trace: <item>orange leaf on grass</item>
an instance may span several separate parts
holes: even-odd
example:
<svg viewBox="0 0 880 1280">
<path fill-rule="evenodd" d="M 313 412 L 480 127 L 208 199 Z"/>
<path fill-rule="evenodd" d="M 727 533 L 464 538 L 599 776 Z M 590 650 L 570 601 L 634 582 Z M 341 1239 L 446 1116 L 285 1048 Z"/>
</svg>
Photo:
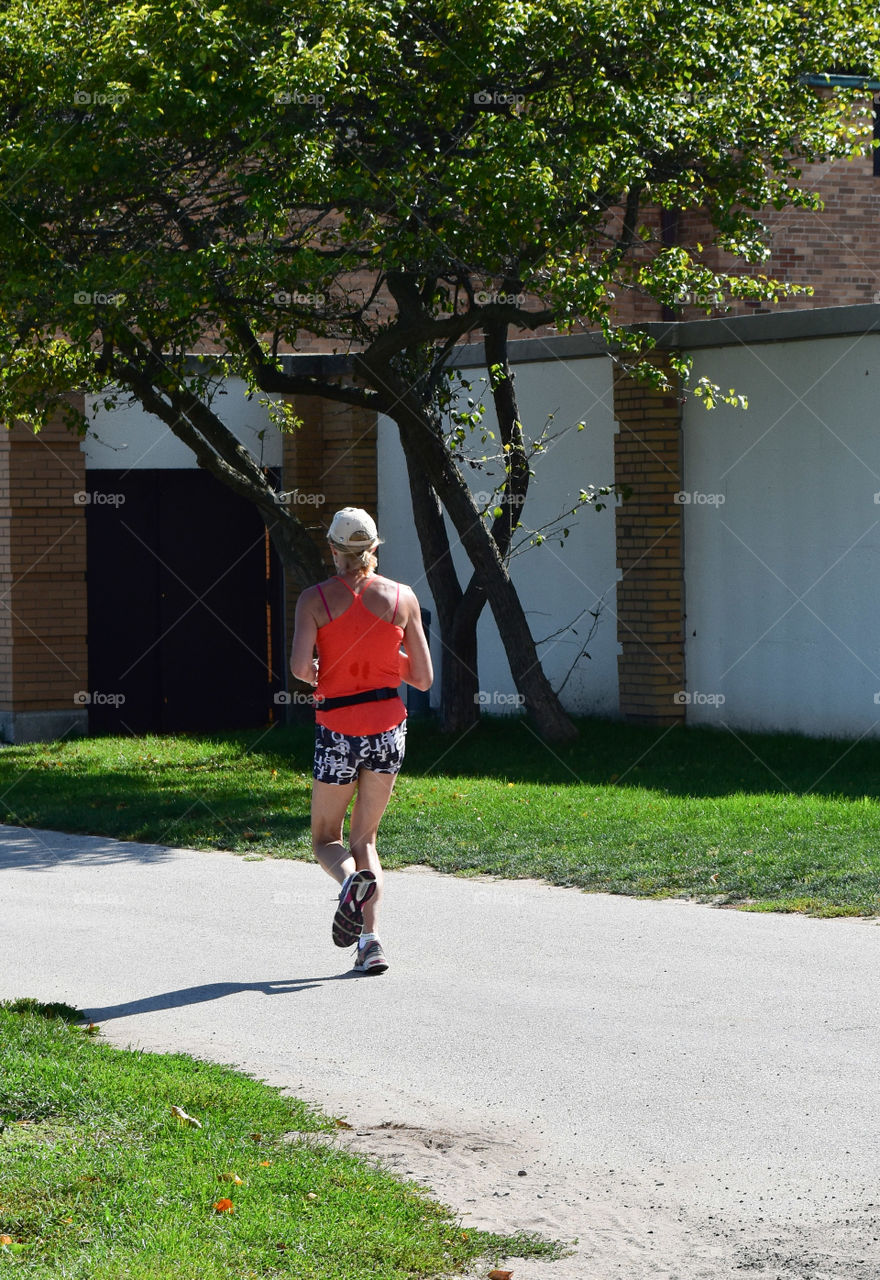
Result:
<svg viewBox="0 0 880 1280">
<path fill-rule="evenodd" d="M 234 1205 L 232 1200 L 228 1198 L 223 1198 L 214 1203 L 213 1208 L 217 1213 L 234 1212 Z"/>
<path fill-rule="evenodd" d="M 0 1246 L 5 1245 L 10 1245 L 13 1243 L 13 1239 L 10 1235 L 4 1234 L 0 1236 Z"/>
</svg>

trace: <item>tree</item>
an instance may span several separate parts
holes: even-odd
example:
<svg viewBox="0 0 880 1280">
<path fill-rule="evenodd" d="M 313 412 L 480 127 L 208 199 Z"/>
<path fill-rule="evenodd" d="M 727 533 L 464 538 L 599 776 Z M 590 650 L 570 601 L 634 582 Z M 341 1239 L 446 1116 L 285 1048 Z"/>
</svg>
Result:
<svg viewBox="0 0 880 1280">
<path fill-rule="evenodd" d="M 625 0 L 251 0 L 214 7 L 135 0 L 7 0 L 0 15 L 4 131 L 0 153 L 0 409 L 38 427 L 73 389 L 134 396 L 192 448 L 200 464 L 256 503 L 286 564 L 305 583 L 321 572 L 308 532 L 273 491 L 271 481 L 225 428 L 211 405 L 222 378 L 236 372 L 254 393 L 315 394 L 389 415 L 401 433 L 427 576 L 440 615 L 449 726 L 475 715 L 476 619 L 488 600 L 520 692 L 544 736 L 562 740 L 574 732 L 544 674 L 507 563 L 529 483 L 529 451 L 506 354 L 511 329 L 598 327 L 645 376 L 659 376 L 643 355 L 649 340 L 616 324 L 615 293 L 639 292 L 672 307 L 684 292 L 717 298 L 776 298 L 786 288 L 755 270 L 767 253 L 762 207 L 817 203 L 801 182 L 801 162 L 850 154 L 866 140 L 848 94 L 816 95 L 803 76 L 839 66 L 867 75 L 877 60 L 878 22 L 863 0 L 847 0 L 826 12 L 800 4 Z M 465 445 L 476 422 L 449 384 L 456 343 L 483 334 L 505 468 L 496 501 L 480 507 L 467 484 Z M 305 334 L 351 355 L 350 372 L 335 380 L 292 374 L 278 358 Z M 733 254 L 735 270 L 713 270 L 702 245 L 671 244 L 660 232 L 654 210 L 702 212 L 707 242 Z M 443 511 L 468 554 L 473 576 L 462 585 L 453 568 Z"/>
</svg>

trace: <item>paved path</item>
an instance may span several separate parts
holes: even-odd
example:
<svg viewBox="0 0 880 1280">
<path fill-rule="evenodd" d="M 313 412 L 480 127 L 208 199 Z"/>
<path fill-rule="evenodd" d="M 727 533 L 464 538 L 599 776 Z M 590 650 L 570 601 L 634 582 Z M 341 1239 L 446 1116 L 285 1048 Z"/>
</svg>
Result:
<svg viewBox="0 0 880 1280">
<path fill-rule="evenodd" d="M 643 1280 L 714 1280 L 739 1273 L 758 1280 L 875 1280 L 880 1274 L 880 1167 L 877 1160 L 880 966 L 880 934 L 874 921 L 823 921 L 582 893 L 533 883 L 454 879 L 418 869 L 389 874 L 382 935 L 393 967 L 383 977 L 354 977 L 328 937 L 334 886 L 314 866 L 0 827 L 0 999 L 26 995 L 77 1005 L 117 1044 L 187 1051 L 233 1063 L 349 1118 L 353 1144 L 424 1180 L 475 1225 L 537 1228 L 580 1239 L 576 1255 L 558 1264 L 511 1262 L 518 1280 Z"/>
</svg>

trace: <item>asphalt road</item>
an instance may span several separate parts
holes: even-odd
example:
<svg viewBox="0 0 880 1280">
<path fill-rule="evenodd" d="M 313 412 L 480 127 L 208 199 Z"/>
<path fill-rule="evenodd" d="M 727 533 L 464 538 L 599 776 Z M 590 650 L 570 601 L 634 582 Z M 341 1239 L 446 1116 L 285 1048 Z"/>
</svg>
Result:
<svg viewBox="0 0 880 1280">
<path fill-rule="evenodd" d="M 747 1276 L 797 1280 L 875 1280 L 880 1274 L 880 1164 L 877 1153 L 880 1040 L 880 933 L 874 920 L 823 921 L 582 893 L 536 883 L 457 879 L 418 869 L 388 874 L 382 933 L 392 967 L 383 977 L 354 977 L 328 935 L 335 895 L 332 882 L 313 865 L 0 827 L 0 998 L 28 996 L 67 1002 L 85 1011 L 115 1044 L 185 1051 L 232 1063 L 350 1119 L 354 1144 L 431 1183 L 469 1221 L 509 1230 L 524 1226 L 580 1238 L 578 1252 L 565 1263 L 512 1264 L 518 1277 L 585 1280 Z"/>
</svg>

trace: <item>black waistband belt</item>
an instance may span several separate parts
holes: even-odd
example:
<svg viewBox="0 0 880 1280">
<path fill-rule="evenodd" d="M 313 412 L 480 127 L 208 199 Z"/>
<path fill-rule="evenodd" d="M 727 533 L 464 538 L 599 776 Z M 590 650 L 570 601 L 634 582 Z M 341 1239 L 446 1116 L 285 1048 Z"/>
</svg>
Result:
<svg viewBox="0 0 880 1280">
<path fill-rule="evenodd" d="M 358 693 L 334 698 L 315 699 L 315 709 L 319 712 L 327 712 L 349 706 L 376 701 L 389 700 L 397 696 L 397 688 L 387 687 L 367 690 Z"/>
</svg>

